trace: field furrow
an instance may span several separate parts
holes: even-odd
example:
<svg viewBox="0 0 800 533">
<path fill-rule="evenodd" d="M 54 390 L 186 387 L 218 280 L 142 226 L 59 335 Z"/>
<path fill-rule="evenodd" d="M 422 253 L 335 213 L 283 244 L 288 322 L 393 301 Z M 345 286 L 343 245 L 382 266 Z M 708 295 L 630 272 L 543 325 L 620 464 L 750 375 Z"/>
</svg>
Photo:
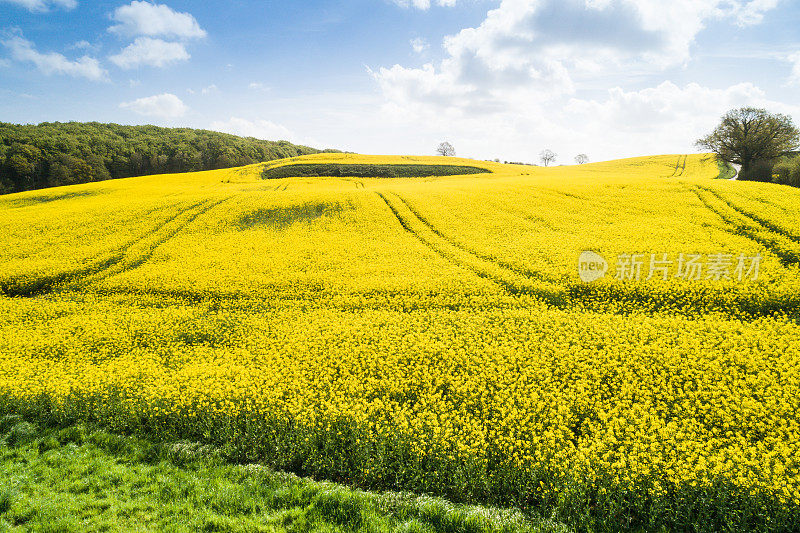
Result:
<svg viewBox="0 0 800 533">
<path fill-rule="evenodd" d="M 711 188 L 699 186 L 700 188 L 713 195 L 729 207 L 743 216 L 751 219 L 754 223 L 762 226 L 772 232 L 779 234 L 796 243 L 800 244 L 800 233 L 792 230 L 782 225 L 776 223 L 763 216 L 757 214 L 751 209 L 747 209 L 728 198 L 717 190 Z"/>
<path fill-rule="evenodd" d="M 729 231 L 736 235 L 741 235 L 761 245 L 779 258 L 784 266 L 800 265 L 800 244 L 786 238 L 784 234 L 773 230 L 754 219 L 743 214 L 732 207 L 720 197 L 710 191 L 698 187 L 693 190 L 698 198 L 708 209 L 716 214 L 730 227 Z"/>
<path fill-rule="evenodd" d="M 800 522 L 800 422 L 800 241 L 793 222 L 800 196 L 770 184 L 720 183 L 716 163 L 701 155 L 667 155 L 568 167 L 538 167 L 474 161 L 492 172 L 457 176 L 380 177 L 308 176 L 262 180 L 263 164 L 233 170 L 138 178 L 9 198 L 0 203 L 0 227 L 7 229 L 0 264 L 7 272 L 0 298 L 0 416 L 17 412 L 36 420 L 89 420 L 118 431 L 214 446 L 229 458 L 370 489 L 398 489 L 437 494 L 456 501 L 517 507 L 524 513 L 545 514 L 579 529 L 605 523 L 609 529 L 688 529 L 685 517 L 705 516 L 720 531 L 770 518 L 783 525 Z M 470 165 L 468 160 L 320 154 L 272 163 L 275 167 L 290 163 Z M 582 280 L 577 259 L 592 250 L 596 280 Z"/>
<path fill-rule="evenodd" d="M 68 288 L 74 290 L 86 285 L 95 283 L 103 279 L 138 268 L 151 258 L 155 251 L 188 227 L 198 218 L 224 202 L 229 201 L 233 197 L 229 197 L 219 200 L 208 200 L 201 202 L 192 209 L 188 209 L 180 213 L 163 225 L 156 231 L 128 247 L 122 255 L 112 264 L 85 277 L 77 279 L 75 283 L 69 284 Z"/>
</svg>

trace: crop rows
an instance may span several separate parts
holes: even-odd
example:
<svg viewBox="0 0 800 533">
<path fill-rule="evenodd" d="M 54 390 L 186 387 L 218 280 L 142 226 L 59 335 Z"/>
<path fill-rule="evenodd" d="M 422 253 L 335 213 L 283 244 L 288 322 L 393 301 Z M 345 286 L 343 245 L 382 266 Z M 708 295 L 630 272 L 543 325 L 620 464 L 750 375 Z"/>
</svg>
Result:
<svg viewBox="0 0 800 533">
<path fill-rule="evenodd" d="M 58 421 L 90 419 L 116 431 L 142 433 L 164 440 L 189 439 L 216 445 L 226 457 L 374 489 L 392 488 L 444 495 L 459 501 L 513 506 L 585 529 L 628 528 L 789 529 L 800 520 L 800 402 L 800 348 L 797 213 L 800 198 L 766 185 L 712 182 L 717 167 L 696 156 L 667 156 L 553 169 L 489 164 L 494 174 L 416 179 L 290 178 L 266 182 L 259 179 L 263 164 L 240 170 L 142 178 L 76 187 L 75 195 L 41 203 L 29 192 L 0 208 L 0 226 L 6 230 L 0 310 L 0 409 Z M 616 280 L 613 265 L 618 253 L 762 254 L 761 277 L 756 280 Z M 608 259 L 611 269 L 605 279 L 586 285 L 577 276 L 577 255 L 590 248 Z M 353 163 L 363 160 L 352 154 L 323 154 L 308 160 Z M 427 159 L 385 158 L 386 164 L 416 163 Z M 364 155 L 363 162 L 379 165 L 381 158 Z"/>
</svg>

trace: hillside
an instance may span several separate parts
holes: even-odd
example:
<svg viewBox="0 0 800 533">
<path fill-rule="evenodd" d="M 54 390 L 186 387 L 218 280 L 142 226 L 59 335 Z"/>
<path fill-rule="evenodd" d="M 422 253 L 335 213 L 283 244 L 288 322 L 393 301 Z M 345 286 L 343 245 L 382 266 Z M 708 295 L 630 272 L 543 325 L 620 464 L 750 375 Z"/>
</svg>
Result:
<svg viewBox="0 0 800 533">
<path fill-rule="evenodd" d="M 718 179 L 719 167 L 703 154 L 650 156 L 576 166 L 537 167 L 448 158 L 338 154 L 311 155 L 229 169 L 130 178 L 5 195 L 0 202 L 0 411 L 55 425 L 87 421 L 112 431 L 168 443 L 190 441 L 212 446 L 229 462 L 254 463 L 368 490 L 400 490 L 436 495 L 458 502 L 514 508 L 530 518 L 544 517 L 578 530 L 792 530 L 800 521 L 800 221 L 800 190 L 769 184 Z M 475 174 L 413 177 L 307 176 L 263 179 L 265 170 L 312 164 L 461 166 L 486 169 Z M 581 281 L 588 268 L 600 279 Z"/>
<path fill-rule="evenodd" d="M 183 128 L 165 128 L 153 126 L 127 126 L 97 123 L 56 123 L 32 125 L 20 125 L 0 123 L 0 194 L 57 186 L 152 174 L 209 170 L 231 167 L 319 152 L 319 150 L 282 141 L 274 142 L 236 136 L 212 131 Z"/>
</svg>

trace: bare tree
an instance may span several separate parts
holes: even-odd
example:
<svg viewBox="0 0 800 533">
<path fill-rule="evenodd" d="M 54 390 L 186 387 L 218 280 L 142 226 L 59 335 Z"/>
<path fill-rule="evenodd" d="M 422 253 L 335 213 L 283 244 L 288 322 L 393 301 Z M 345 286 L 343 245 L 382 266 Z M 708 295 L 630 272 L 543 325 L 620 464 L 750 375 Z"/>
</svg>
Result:
<svg viewBox="0 0 800 533">
<path fill-rule="evenodd" d="M 745 107 L 730 111 L 722 117 L 721 122 L 713 132 L 697 141 L 697 146 L 715 153 L 719 160 L 741 165 L 740 179 L 753 179 L 767 181 L 771 178 L 771 168 L 775 161 L 797 149 L 800 144 L 800 132 L 788 115 L 770 113 L 763 109 Z"/>
<path fill-rule="evenodd" d="M 555 161 L 557 157 L 556 153 L 549 149 L 544 149 L 539 155 L 541 161 L 546 168 L 549 164 Z"/>
<path fill-rule="evenodd" d="M 455 156 L 455 152 L 454 148 L 450 143 L 445 141 L 439 144 L 436 150 L 436 153 L 441 156 Z"/>
<path fill-rule="evenodd" d="M 575 156 L 574 160 L 576 164 L 580 165 L 588 163 L 589 159 L 587 155 L 582 153 Z"/>
</svg>

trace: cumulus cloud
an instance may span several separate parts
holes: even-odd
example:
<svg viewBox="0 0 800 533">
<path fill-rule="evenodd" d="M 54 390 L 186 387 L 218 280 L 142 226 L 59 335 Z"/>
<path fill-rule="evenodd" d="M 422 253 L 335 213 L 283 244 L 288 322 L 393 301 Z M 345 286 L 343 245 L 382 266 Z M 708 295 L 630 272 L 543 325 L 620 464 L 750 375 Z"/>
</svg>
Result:
<svg viewBox="0 0 800 533">
<path fill-rule="evenodd" d="M 787 60 L 793 63 L 793 64 L 790 76 L 789 75 L 788 85 L 800 85 L 800 52 L 788 56 Z"/>
<path fill-rule="evenodd" d="M 617 87 L 610 89 L 604 98 L 594 99 L 570 98 L 564 106 L 556 111 L 540 109 L 539 115 L 527 119 L 550 124 L 547 134 L 548 139 L 565 151 L 570 148 L 575 152 L 585 146 L 598 150 L 600 156 L 615 155 L 624 150 L 626 155 L 672 152 L 686 153 L 694 150 L 693 141 L 703 134 L 711 131 L 718 123 L 722 115 L 730 109 L 745 106 L 763 107 L 774 111 L 797 116 L 800 111 L 800 106 L 786 104 L 769 99 L 764 91 L 751 83 L 740 83 L 723 89 L 711 88 L 692 82 L 683 86 L 667 81 L 652 87 L 630 91 Z M 535 138 L 529 141 L 542 144 L 545 139 Z"/>
<path fill-rule="evenodd" d="M 77 0 L 0 0 L 0 3 L 4 2 L 18 5 L 27 9 L 32 12 L 47 12 L 52 7 L 60 7 L 66 9 L 74 9 L 77 5 Z"/>
<path fill-rule="evenodd" d="M 94 48 L 92 44 L 85 40 L 81 40 L 74 43 L 67 48 L 72 49 L 90 49 Z"/>
<path fill-rule="evenodd" d="M 764 91 L 750 83 L 742 83 L 723 89 L 711 89 L 692 82 L 682 88 L 667 80 L 657 86 L 636 91 L 626 91 L 619 87 L 610 89 L 605 100 L 592 100 L 570 99 L 564 109 L 564 118 L 597 129 L 603 128 L 627 135 L 632 133 L 649 132 L 656 130 L 667 130 L 669 135 L 681 139 L 691 139 L 692 132 L 710 128 L 727 109 L 749 105 L 766 105 L 772 108 L 779 104 L 767 101 Z"/>
<path fill-rule="evenodd" d="M 779 4 L 780 0 L 752 0 L 750 1 L 737 1 L 731 2 L 728 6 L 728 13 L 736 18 L 738 25 L 742 26 L 746 26 L 760 23 L 763 19 L 765 13 L 775 8 Z"/>
<path fill-rule="evenodd" d="M 211 124 L 210 129 L 226 133 L 247 137 L 253 137 L 266 140 L 279 140 L 296 141 L 295 136 L 286 127 L 267 120 L 252 120 L 236 117 L 232 117 L 226 121 L 216 121 Z"/>
<path fill-rule="evenodd" d="M 142 98 L 129 102 L 124 102 L 119 105 L 124 109 L 129 109 L 141 115 L 167 119 L 173 119 L 183 116 L 188 111 L 188 107 L 175 95 L 170 93 L 163 94 Z"/>
<path fill-rule="evenodd" d="M 410 43 L 415 53 L 421 53 L 426 50 L 430 47 L 429 43 L 423 38 L 417 37 L 418 38 L 411 39 Z"/>
<path fill-rule="evenodd" d="M 5 34 L 2 44 L 9 49 L 12 58 L 17 61 L 33 63 L 41 72 L 48 75 L 53 74 L 64 74 L 76 77 L 81 77 L 96 81 L 102 81 L 107 79 L 107 71 L 101 67 L 98 60 L 88 56 L 84 56 L 75 60 L 69 60 L 64 55 L 54 52 L 44 53 L 37 51 L 35 45 L 24 37 L 21 31 L 14 30 Z"/>
<path fill-rule="evenodd" d="M 196 19 L 189 13 L 175 11 L 166 5 L 134 0 L 130 4 L 121 6 L 114 11 L 111 18 L 117 23 L 109 28 L 109 32 L 124 36 L 131 37 L 139 35 L 148 36 L 159 36 L 185 39 L 206 37 L 206 32 L 200 26 Z"/>
<path fill-rule="evenodd" d="M 389 106 L 419 110 L 426 107 L 431 114 L 450 113 L 495 113 L 503 110 L 526 109 L 544 101 L 567 97 L 580 88 L 577 80 L 589 79 L 598 74 L 628 74 L 635 71 L 658 71 L 689 61 L 694 40 L 709 20 L 727 17 L 740 25 L 756 23 L 778 0 L 673 0 L 666 2 L 659 0 L 503 0 L 497 8 L 489 11 L 485 19 L 478 27 L 466 28 L 444 39 L 445 57 L 440 63 L 411 68 L 398 65 L 383 67 L 372 73 L 382 90 Z"/>
<path fill-rule="evenodd" d="M 190 56 L 183 44 L 175 42 L 168 42 L 161 39 L 146 37 L 137 37 L 134 42 L 117 54 L 110 56 L 109 60 L 120 68 L 131 69 L 143 66 L 165 67 L 179 61 L 189 60 Z"/>
<path fill-rule="evenodd" d="M 711 131 L 718 123 L 722 115 L 730 109 L 745 106 L 753 106 L 797 116 L 800 111 L 800 106 L 786 104 L 769 99 L 764 91 L 751 83 L 740 83 L 723 89 L 709 88 L 695 83 L 679 86 L 671 82 L 664 82 L 656 86 L 636 91 L 626 91 L 618 87 L 609 90 L 605 99 L 595 100 L 571 99 L 556 119 L 560 124 L 573 125 L 572 135 L 581 139 L 589 146 L 594 145 L 602 147 L 606 153 L 616 153 L 615 147 L 624 147 L 632 155 L 644 153 L 662 153 L 666 151 L 687 152 L 693 150 L 692 142 L 701 135 Z M 567 144 L 572 142 L 565 131 L 560 142 Z"/>
</svg>

